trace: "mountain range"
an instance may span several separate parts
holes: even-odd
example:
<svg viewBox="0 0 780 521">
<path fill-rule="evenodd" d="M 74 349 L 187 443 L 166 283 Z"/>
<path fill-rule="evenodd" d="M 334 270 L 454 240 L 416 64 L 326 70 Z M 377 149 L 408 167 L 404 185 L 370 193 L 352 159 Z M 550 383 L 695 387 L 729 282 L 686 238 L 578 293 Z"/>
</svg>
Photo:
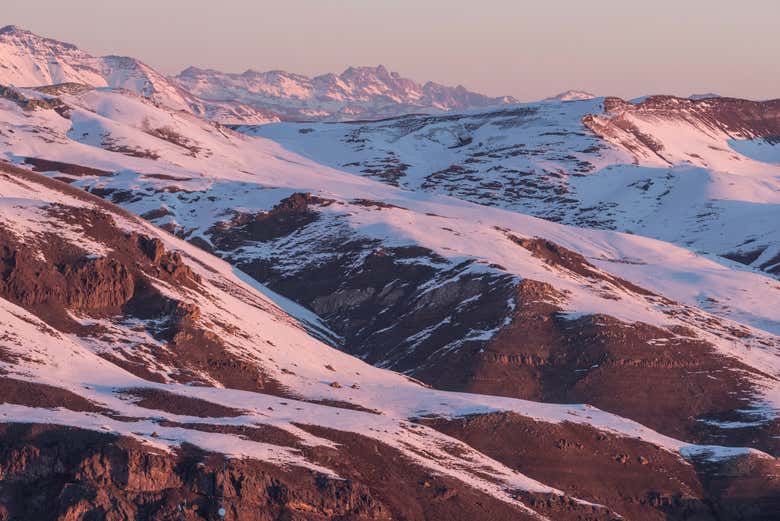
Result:
<svg viewBox="0 0 780 521">
<path fill-rule="evenodd" d="M 0 258 L 0 519 L 457 520 L 774 520 L 780 506 L 780 264 L 780 100 L 759 102 L 732 98 L 655 96 L 634 100 L 565 93 L 556 99 L 385 118 L 223 126 L 196 112 L 189 103 L 207 103 L 213 76 L 222 90 L 238 89 L 239 76 L 188 70 L 200 87 L 141 89 L 126 75 L 109 74 L 117 59 L 89 57 L 71 46 L 5 28 L 2 41 L 27 39 L 0 68 Z M 311 91 L 346 80 L 295 79 L 297 100 L 310 109 Z M 69 67 L 43 66 L 41 44 Z M 289 75 L 246 73 L 266 86 Z M 345 73 L 350 82 L 368 72 L 355 68 Z M 258 99 L 273 99 L 275 91 L 258 89 Z M 142 62 L 125 59 L 134 72 Z"/>
<path fill-rule="evenodd" d="M 258 72 L 250 70 L 238 75 L 190 67 L 174 77 L 165 76 L 135 58 L 116 56 L 94 57 L 70 44 L 39 36 L 16 26 L 0 28 L 0 84 L 21 87 L 31 87 L 65 83 L 75 83 L 98 87 L 123 88 L 142 95 L 158 103 L 225 124 L 257 124 L 281 120 L 333 120 L 362 118 L 375 119 L 417 112 L 435 112 L 493 106 L 516 102 L 512 97 L 493 98 L 469 91 L 462 86 L 449 87 L 431 82 L 422 85 L 387 70 L 382 66 L 349 68 L 340 75 L 326 74 L 312 78 L 280 71 Z"/>
</svg>

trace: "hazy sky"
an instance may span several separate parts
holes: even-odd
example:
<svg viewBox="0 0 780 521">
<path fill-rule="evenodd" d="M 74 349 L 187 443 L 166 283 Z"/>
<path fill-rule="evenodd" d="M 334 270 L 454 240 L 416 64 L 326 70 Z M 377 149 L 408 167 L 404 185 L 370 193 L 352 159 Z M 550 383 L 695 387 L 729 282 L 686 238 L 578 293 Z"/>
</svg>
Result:
<svg viewBox="0 0 780 521">
<path fill-rule="evenodd" d="M 418 81 L 432 80 L 447 84 L 458 84 L 493 95 L 512 95 L 523 100 L 537 99 L 569 88 L 625 97 L 654 93 L 688 94 L 706 92 L 762 99 L 780 97 L 780 0 L 546 0 L 540 1 L 504 0 L 225 0 L 0 0 L 0 25 L 15 24 L 47 36 L 74 43 L 92 54 L 122 54 L 136 57 L 169 74 L 191 65 L 231 71 L 280 69 L 309 75 L 341 71 L 349 65 L 384 65 Z"/>
</svg>

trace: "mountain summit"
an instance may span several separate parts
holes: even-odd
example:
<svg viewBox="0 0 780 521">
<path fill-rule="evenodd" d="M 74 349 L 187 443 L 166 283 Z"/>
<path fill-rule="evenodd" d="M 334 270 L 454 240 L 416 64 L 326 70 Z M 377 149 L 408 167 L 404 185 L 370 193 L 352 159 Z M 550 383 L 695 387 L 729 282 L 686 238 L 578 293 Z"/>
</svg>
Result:
<svg viewBox="0 0 780 521">
<path fill-rule="evenodd" d="M 178 110 L 188 111 L 205 118 L 224 123 L 258 124 L 278 120 L 274 115 L 235 103 L 205 102 L 181 88 L 176 81 L 171 79 L 139 60 L 131 57 L 115 56 L 94 57 L 71 44 L 40 36 L 16 26 L 6 26 L 0 30 L 0 84 L 21 87 L 34 87 L 65 83 L 77 83 L 99 88 L 123 89 L 134 92 L 156 103 Z"/>
<path fill-rule="evenodd" d="M 555 96 L 549 97 L 542 101 L 549 102 L 577 101 L 593 99 L 597 97 L 597 96 L 590 93 L 584 91 L 574 90 L 568 90 Z"/>
</svg>

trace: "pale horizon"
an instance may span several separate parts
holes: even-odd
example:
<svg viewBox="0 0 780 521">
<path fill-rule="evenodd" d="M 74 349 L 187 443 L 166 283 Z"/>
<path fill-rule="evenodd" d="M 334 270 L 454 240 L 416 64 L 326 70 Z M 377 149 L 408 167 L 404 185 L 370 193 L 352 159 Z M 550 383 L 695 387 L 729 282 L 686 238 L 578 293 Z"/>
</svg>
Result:
<svg viewBox="0 0 780 521">
<path fill-rule="evenodd" d="M 536 100 L 571 89 L 629 98 L 653 94 L 687 95 L 709 93 L 755 99 L 780 98 L 780 68 L 776 64 L 780 43 L 773 26 L 780 17 L 780 4 L 766 0 L 750 1 L 751 8 L 735 10 L 724 2 L 689 1 L 682 6 L 668 0 L 656 1 L 651 12 L 632 14 L 621 1 L 604 0 L 588 4 L 557 1 L 523 7 L 518 2 L 487 0 L 475 5 L 464 1 L 415 3 L 400 0 L 390 5 L 369 5 L 356 0 L 331 2 L 291 1 L 279 6 L 240 1 L 213 3 L 170 0 L 165 3 L 140 0 L 130 5 L 108 4 L 95 0 L 75 0 L 66 4 L 49 0 L 13 1 L 5 7 L 0 26 L 16 25 L 40 35 L 71 43 L 93 55 L 119 54 L 134 57 L 171 76 L 190 66 L 227 72 L 280 70 L 309 76 L 341 72 L 350 66 L 382 66 L 416 81 L 458 85 L 492 96 L 510 95 L 522 101 Z"/>
</svg>

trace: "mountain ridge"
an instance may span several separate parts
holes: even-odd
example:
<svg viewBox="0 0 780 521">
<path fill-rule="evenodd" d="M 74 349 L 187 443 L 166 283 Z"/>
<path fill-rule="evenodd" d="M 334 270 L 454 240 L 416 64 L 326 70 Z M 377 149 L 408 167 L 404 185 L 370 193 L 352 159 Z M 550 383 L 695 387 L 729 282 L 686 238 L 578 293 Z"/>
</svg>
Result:
<svg viewBox="0 0 780 521">
<path fill-rule="evenodd" d="M 75 45 L 40 36 L 17 26 L 9 25 L 0 29 L 0 57 L 5 62 L 0 67 L 0 83 L 20 87 L 34 87 L 63 83 L 81 83 L 95 87 L 125 88 L 177 110 L 186 110 L 205 118 L 225 124 L 258 124 L 280 120 L 336 120 L 365 118 L 374 119 L 418 112 L 458 110 L 514 103 L 516 99 L 506 96 L 493 98 L 469 91 L 462 86 L 450 87 L 429 81 L 419 84 L 383 67 L 349 67 L 340 74 L 328 73 L 313 77 L 281 71 L 260 72 L 250 69 L 238 75 L 189 66 L 176 76 L 165 76 L 135 57 L 112 55 L 96 57 L 84 52 Z"/>
<path fill-rule="evenodd" d="M 311 77 L 278 70 L 262 72 L 250 69 L 242 73 L 232 74 L 209 69 L 189 67 L 176 76 L 177 80 L 192 92 L 207 99 L 234 100 L 254 106 L 272 107 L 289 119 L 315 119 L 382 118 L 400 114 L 398 107 L 405 107 L 400 113 L 415 111 L 449 111 L 516 103 L 516 99 L 506 96 L 493 98 L 469 91 L 461 85 L 450 87 L 430 81 L 420 84 L 378 65 L 374 66 L 349 67 L 339 74 L 327 73 Z"/>
</svg>

